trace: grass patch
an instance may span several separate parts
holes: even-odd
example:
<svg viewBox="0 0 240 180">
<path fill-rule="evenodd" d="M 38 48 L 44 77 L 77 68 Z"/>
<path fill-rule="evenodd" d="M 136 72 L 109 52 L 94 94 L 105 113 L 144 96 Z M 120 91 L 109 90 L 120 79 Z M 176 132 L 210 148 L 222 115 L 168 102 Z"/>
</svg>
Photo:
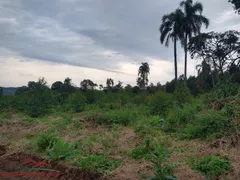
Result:
<svg viewBox="0 0 240 180">
<path fill-rule="evenodd" d="M 226 158 L 222 158 L 217 156 L 205 156 L 199 160 L 195 161 L 192 166 L 192 168 L 196 170 L 205 176 L 207 180 L 211 180 L 218 179 L 221 175 L 225 174 L 231 170 L 231 164 L 230 159 Z"/>
<path fill-rule="evenodd" d="M 76 160 L 76 164 L 80 169 L 89 171 L 93 172 L 104 173 L 102 174 L 107 174 L 113 170 L 114 169 L 120 166 L 120 161 L 116 160 L 109 159 L 105 156 L 107 155 L 100 155 L 93 154 L 89 155 L 85 156 L 87 157 L 83 157 L 77 161 Z"/>
</svg>

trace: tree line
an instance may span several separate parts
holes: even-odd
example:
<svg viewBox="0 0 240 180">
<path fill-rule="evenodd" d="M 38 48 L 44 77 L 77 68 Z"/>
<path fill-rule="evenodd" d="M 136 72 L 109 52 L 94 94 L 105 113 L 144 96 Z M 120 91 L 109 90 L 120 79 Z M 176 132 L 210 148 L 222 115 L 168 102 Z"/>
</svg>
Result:
<svg viewBox="0 0 240 180">
<path fill-rule="evenodd" d="M 204 66 L 204 73 L 209 72 L 212 76 L 212 80 L 213 86 L 215 85 L 214 76 L 218 76 L 217 77 L 219 81 L 223 77 L 224 71 L 228 70 L 237 72 L 239 70 L 240 58 L 240 49 L 239 32 L 231 30 L 224 32 L 217 32 L 201 33 L 201 28 L 203 24 L 207 29 L 210 23 L 209 19 L 203 16 L 203 7 L 202 3 L 198 2 L 194 2 L 190 0 L 180 2 L 179 7 L 174 12 L 167 14 L 162 17 L 162 23 L 159 29 L 160 33 L 160 42 L 168 47 L 170 39 L 174 44 L 174 54 L 175 76 L 175 81 L 176 83 L 178 78 L 177 63 L 177 42 L 179 41 L 181 45 L 184 49 L 185 54 L 184 71 L 184 75 L 185 81 L 187 78 L 187 55 L 189 51 L 192 59 L 194 58 L 203 60 L 201 64 L 197 66 L 198 69 Z M 228 0 L 234 5 L 234 9 L 239 13 L 240 5 L 240 0 Z"/>
</svg>

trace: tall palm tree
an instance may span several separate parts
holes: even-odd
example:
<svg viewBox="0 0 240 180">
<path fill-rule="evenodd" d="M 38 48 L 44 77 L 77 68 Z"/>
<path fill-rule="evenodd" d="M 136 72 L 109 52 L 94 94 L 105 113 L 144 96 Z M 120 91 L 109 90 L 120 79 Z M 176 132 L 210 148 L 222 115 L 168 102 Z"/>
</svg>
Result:
<svg viewBox="0 0 240 180">
<path fill-rule="evenodd" d="M 114 80 L 110 78 L 108 78 L 106 82 L 107 87 L 109 88 L 114 86 Z"/>
<path fill-rule="evenodd" d="M 143 82 L 141 83 L 140 83 L 142 88 L 145 89 L 145 87 L 148 83 L 148 75 L 150 72 L 149 64 L 146 62 L 145 63 L 141 63 L 143 64 L 139 67 L 138 74 L 138 76 L 140 76 L 137 81 L 138 82 Z"/>
<path fill-rule="evenodd" d="M 203 23 L 207 29 L 209 24 L 209 20 L 204 16 L 202 15 L 203 9 L 203 5 L 199 2 L 195 2 L 194 4 L 192 0 L 185 0 L 180 3 L 180 7 L 182 7 L 184 12 L 184 19 L 182 23 L 182 32 L 184 32 L 184 36 L 183 40 L 185 55 L 185 63 L 184 72 L 185 80 L 187 77 L 187 49 L 188 39 L 192 38 L 193 35 L 196 35 L 200 33 L 201 27 Z"/>
<path fill-rule="evenodd" d="M 183 35 L 181 31 L 181 27 L 183 20 L 184 15 L 182 11 L 179 9 L 178 9 L 174 12 L 163 16 L 162 21 L 162 23 L 159 29 L 160 33 L 161 33 L 160 37 L 160 41 L 162 45 L 163 44 L 165 40 L 165 46 L 168 47 L 169 43 L 169 39 L 171 39 L 174 43 L 174 58 L 175 76 L 175 81 L 177 82 L 178 75 L 177 70 L 177 41 L 180 39 L 182 39 Z"/>
</svg>

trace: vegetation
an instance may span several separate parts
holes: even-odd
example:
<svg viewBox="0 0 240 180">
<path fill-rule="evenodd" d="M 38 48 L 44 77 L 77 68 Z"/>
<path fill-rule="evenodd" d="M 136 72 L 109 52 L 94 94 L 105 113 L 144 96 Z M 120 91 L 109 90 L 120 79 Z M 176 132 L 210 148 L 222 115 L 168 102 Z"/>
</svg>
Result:
<svg viewBox="0 0 240 180">
<path fill-rule="evenodd" d="M 62 161 L 69 162 L 83 170 L 92 171 L 109 175 L 126 163 L 149 163 L 152 168 L 152 179 L 170 180 L 177 179 L 178 168 L 189 168 L 189 159 L 194 155 L 198 155 L 203 151 L 209 150 L 213 155 L 204 157 L 191 163 L 191 168 L 198 171 L 209 179 L 224 177 L 231 169 L 232 158 L 223 158 L 216 156 L 216 151 L 220 152 L 225 151 L 229 153 L 240 145 L 240 77 L 240 35 L 239 31 L 214 32 L 200 33 L 202 24 L 208 27 L 210 21 L 202 15 L 203 7 L 201 3 L 187 0 L 180 3 L 180 7 L 172 13 L 165 15 L 162 19 L 160 41 L 168 46 L 170 39 L 174 44 L 174 56 L 175 78 L 165 84 L 158 83 L 155 85 L 149 82 L 150 67 L 148 62 L 141 63 L 137 73 L 136 86 L 126 85 L 124 88 L 121 81 L 116 82 L 111 78 L 106 79 L 106 85 L 98 85 L 89 79 L 83 79 L 77 88 L 69 77 L 62 81 L 56 81 L 50 87 L 45 78 L 40 78 L 36 81 L 29 81 L 27 85 L 17 89 L 15 95 L 3 95 L 3 91 L 0 87 L 0 127 L 11 132 L 11 127 L 19 127 L 17 131 L 26 126 L 28 130 L 23 136 L 27 139 L 25 143 L 27 148 L 48 157 L 53 161 Z M 185 51 L 185 67 L 183 75 L 178 76 L 177 65 L 177 42 L 181 43 Z M 187 77 L 187 53 L 190 53 L 191 57 L 202 61 L 197 65 L 198 75 Z M 10 136 L 7 131 L 0 134 L 4 139 Z M 7 144 L 11 147 L 15 143 L 8 139 Z M 206 146 L 198 149 L 198 145 L 202 143 Z M 18 138 L 24 138 L 20 132 Z M 234 3 L 238 9 L 236 1 L 230 1 Z M 179 161 L 176 166 L 174 161 Z M 228 148 L 232 150 L 223 150 Z"/>
<path fill-rule="evenodd" d="M 223 158 L 216 156 L 206 156 L 197 161 L 193 164 L 193 168 L 195 169 L 206 176 L 206 179 L 212 180 L 218 178 L 219 178 L 219 176 L 228 172 L 231 170 L 231 163 L 229 159 L 227 158 Z"/>
</svg>

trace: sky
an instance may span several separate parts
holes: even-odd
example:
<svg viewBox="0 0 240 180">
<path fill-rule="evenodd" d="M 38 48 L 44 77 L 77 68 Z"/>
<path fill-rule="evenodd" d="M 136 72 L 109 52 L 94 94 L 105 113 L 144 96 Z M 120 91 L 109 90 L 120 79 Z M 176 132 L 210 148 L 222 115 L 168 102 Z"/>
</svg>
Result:
<svg viewBox="0 0 240 180">
<path fill-rule="evenodd" d="M 0 0 L 0 86 L 9 87 L 15 87 L 25 85 L 30 81 L 36 81 L 40 77 L 45 77 L 49 86 L 56 81 L 64 81 L 65 77 L 70 77 L 75 85 L 79 86 L 81 81 L 85 79 L 90 79 L 96 83 L 106 85 L 106 78 L 113 78 L 115 82 L 122 81 L 124 85 L 128 84 L 135 85 L 137 76 L 138 68 L 142 62 L 148 62 L 150 66 L 150 70 L 149 81 L 155 83 L 159 82 L 163 84 L 167 81 L 171 81 L 174 77 L 173 50 L 173 46 L 166 47 L 160 44 L 159 38 L 160 34 L 158 29 L 161 23 L 162 16 L 175 10 L 178 6 L 181 0 L 48 0 Z M 210 25 L 207 30 L 202 28 L 203 32 L 213 31 L 240 30 L 240 16 L 235 13 L 231 4 L 226 0 L 200 0 L 204 7 L 203 15 L 210 19 Z M 179 75 L 184 73 L 184 69 L 183 63 L 184 57 L 184 53 L 182 49 L 178 47 L 178 69 Z M 196 75 L 195 67 L 199 62 L 189 58 L 188 65 L 188 75 Z"/>
</svg>

